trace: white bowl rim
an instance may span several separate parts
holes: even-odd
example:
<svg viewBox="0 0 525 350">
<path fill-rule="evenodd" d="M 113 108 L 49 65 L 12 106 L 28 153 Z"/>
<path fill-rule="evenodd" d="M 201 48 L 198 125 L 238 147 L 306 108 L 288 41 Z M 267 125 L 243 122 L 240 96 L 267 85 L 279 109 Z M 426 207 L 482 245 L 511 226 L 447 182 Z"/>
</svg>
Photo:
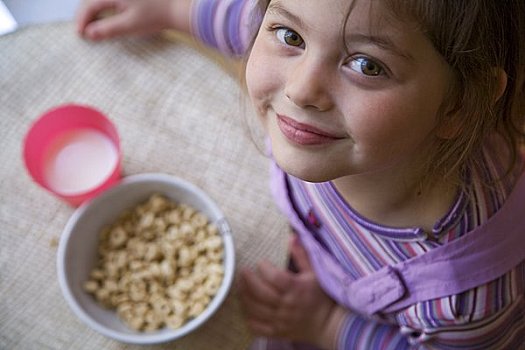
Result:
<svg viewBox="0 0 525 350">
<path fill-rule="evenodd" d="M 57 254 L 57 271 L 59 284 L 64 298 L 76 316 L 93 329 L 106 336 L 125 343 L 136 344 L 157 344 L 175 340 L 180 338 L 200 327 L 217 311 L 224 301 L 230 290 L 234 279 L 235 261 L 235 251 L 230 227 L 222 212 L 214 201 L 199 187 L 188 181 L 172 175 L 161 173 L 141 173 L 123 177 L 120 182 L 89 201 L 84 203 L 74 211 L 65 226 L 60 238 Z M 232 258 L 226 259 L 225 273 L 221 287 L 203 312 L 196 318 L 188 322 L 179 329 L 162 333 L 148 332 L 122 333 L 101 325 L 79 306 L 68 285 L 65 266 L 66 262 L 67 243 L 77 222 L 90 207 L 97 204 L 123 187 L 132 184 L 151 181 L 167 183 L 187 188 L 201 198 L 215 211 L 220 214 L 220 218 L 215 221 L 223 237 L 225 254 Z"/>
</svg>

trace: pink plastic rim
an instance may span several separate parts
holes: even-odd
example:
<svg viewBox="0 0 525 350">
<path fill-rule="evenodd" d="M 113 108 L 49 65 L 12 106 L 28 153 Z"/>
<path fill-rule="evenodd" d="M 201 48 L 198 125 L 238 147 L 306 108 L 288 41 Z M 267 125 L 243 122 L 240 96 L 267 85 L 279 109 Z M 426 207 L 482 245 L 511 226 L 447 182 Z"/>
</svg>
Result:
<svg viewBox="0 0 525 350">
<path fill-rule="evenodd" d="M 121 162 L 122 158 L 119 135 L 115 126 L 104 114 L 90 106 L 75 104 L 66 104 L 48 110 L 31 125 L 23 141 L 23 157 L 27 171 L 36 183 L 51 193 L 67 202 L 73 206 L 78 206 L 119 182 L 121 178 Z M 47 183 L 44 175 L 45 155 L 48 148 L 58 135 L 78 129 L 94 129 L 103 133 L 113 142 L 117 152 L 117 160 L 111 173 L 96 187 L 89 190 L 71 195 L 59 193 L 52 189 Z"/>
</svg>

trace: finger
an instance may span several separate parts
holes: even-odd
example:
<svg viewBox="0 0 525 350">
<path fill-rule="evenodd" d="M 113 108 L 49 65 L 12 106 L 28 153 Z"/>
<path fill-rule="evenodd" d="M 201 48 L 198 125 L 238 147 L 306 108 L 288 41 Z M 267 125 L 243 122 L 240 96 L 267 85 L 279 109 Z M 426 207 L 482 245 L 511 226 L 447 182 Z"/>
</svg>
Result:
<svg viewBox="0 0 525 350">
<path fill-rule="evenodd" d="M 111 39 L 119 36 L 132 35 L 140 29 L 134 26 L 133 14 L 129 12 L 123 12 L 89 24 L 86 28 L 85 35 L 88 39 L 95 40 Z"/>
<path fill-rule="evenodd" d="M 253 320 L 268 321 L 272 321 L 275 317 L 275 308 L 264 303 L 262 303 L 253 298 L 247 297 L 249 296 L 245 294 L 241 294 L 240 299 L 242 307 L 243 312 L 247 319 Z"/>
<path fill-rule="evenodd" d="M 272 314 L 274 309 L 272 305 L 262 302 L 257 298 L 252 295 L 251 286 L 249 286 L 248 279 L 243 275 L 254 273 L 247 269 L 240 272 L 237 285 L 238 296 L 240 300 L 243 307 L 243 311 L 248 315 L 255 314 L 253 315 L 259 314 L 267 316 Z"/>
<path fill-rule="evenodd" d="M 266 283 L 270 285 L 277 290 L 282 294 L 289 290 L 289 287 L 292 281 L 293 274 L 287 270 L 283 270 L 276 267 L 267 261 L 264 261 L 258 264 L 257 269 L 261 277 Z"/>
<path fill-rule="evenodd" d="M 89 23 L 84 31 L 84 36 L 91 40 L 99 40 L 108 39 L 116 36 L 126 29 L 122 27 L 126 25 L 119 14 L 111 17 L 106 18 L 93 22 Z"/>
<path fill-rule="evenodd" d="M 300 272 L 305 272 L 312 271 L 312 267 L 307 253 L 299 239 L 298 235 L 293 235 L 290 241 L 290 253 L 293 260 L 296 266 Z"/>
<path fill-rule="evenodd" d="M 85 29 L 88 24 L 97 19 L 98 16 L 102 11 L 116 8 L 120 0 L 99 0 L 92 2 L 84 1 L 77 11 L 76 19 L 77 25 L 77 29 L 80 34 L 83 34 Z"/>
<path fill-rule="evenodd" d="M 248 269 L 241 270 L 242 283 L 240 284 L 241 288 L 241 293 L 245 294 L 245 298 L 252 298 L 271 307 L 277 306 L 281 297 L 279 291 L 275 289 L 272 285 L 267 283 L 264 279 L 261 278 L 259 274 L 255 272 Z"/>
<path fill-rule="evenodd" d="M 272 321 L 247 320 L 248 327 L 254 335 L 259 336 L 270 338 L 277 338 L 291 340 L 289 329 L 288 325 L 278 322 Z M 271 348 L 274 349 L 273 345 Z M 285 348 L 288 349 L 288 347 Z"/>
<path fill-rule="evenodd" d="M 270 322 L 262 322 L 258 320 L 247 320 L 247 322 L 248 326 L 253 334 L 258 336 L 269 337 L 273 337 L 277 334 L 272 323 Z"/>
</svg>

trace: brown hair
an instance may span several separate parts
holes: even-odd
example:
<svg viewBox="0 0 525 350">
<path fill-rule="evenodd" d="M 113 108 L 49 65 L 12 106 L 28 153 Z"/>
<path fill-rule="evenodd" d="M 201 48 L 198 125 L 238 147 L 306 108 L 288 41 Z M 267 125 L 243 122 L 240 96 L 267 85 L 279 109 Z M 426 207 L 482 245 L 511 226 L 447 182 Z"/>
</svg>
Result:
<svg viewBox="0 0 525 350">
<path fill-rule="evenodd" d="M 454 72 L 455 82 L 450 88 L 449 97 L 441 110 L 455 113 L 441 113 L 441 122 L 457 124 L 457 133 L 452 137 L 440 139 L 436 145 L 434 154 L 430 156 L 424 170 L 425 178 L 429 180 L 461 173 L 466 167 L 477 166 L 482 146 L 488 136 L 496 132 L 500 134 L 507 144 L 510 156 L 508 167 L 508 173 L 518 164 L 520 148 L 525 142 L 525 1 L 517 0 L 381 0 L 396 18 L 416 24 L 429 39 Z M 507 85 L 501 97 L 496 101 L 498 89 L 498 73 L 501 69 L 507 74 Z M 258 8 L 261 13 L 265 12 L 271 0 L 257 0 Z M 349 0 L 349 15 L 353 7 L 353 1 Z M 446 120 L 451 114 L 455 120 Z"/>
<path fill-rule="evenodd" d="M 499 133 L 506 142 L 510 153 L 509 172 L 518 164 L 519 148 L 524 142 L 525 110 L 525 2 L 517 0 L 382 0 L 397 18 L 414 20 L 453 70 L 456 82 L 451 88 L 451 99 L 447 103 L 448 109 L 454 108 L 458 130 L 456 137 L 441 140 L 434 155 L 429 161 L 431 169 L 435 169 L 434 175 L 445 176 L 467 166 L 475 166 L 483 143 L 489 135 L 495 132 Z M 496 101 L 498 89 L 497 69 L 502 69 L 507 74 L 507 85 L 501 97 Z"/>
</svg>

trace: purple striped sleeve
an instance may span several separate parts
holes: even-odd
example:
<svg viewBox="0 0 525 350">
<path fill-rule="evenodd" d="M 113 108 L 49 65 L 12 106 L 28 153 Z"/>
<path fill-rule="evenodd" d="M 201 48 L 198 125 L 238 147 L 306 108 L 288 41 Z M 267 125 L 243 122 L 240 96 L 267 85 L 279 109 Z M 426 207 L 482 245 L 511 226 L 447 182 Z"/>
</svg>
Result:
<svg viewBox="0 0 525 350">
<path fill-rule="evenodd" d="M 256 0 L 194 0 L 192 4 L 191 29 L 194 36 L 201 40 L 205 44 L 218 50 L 228 56 L 242 56 L 247 50 L 252 38 L 258 27 L 262 16 L 255 11 Z"/>
<path fill-rule="evenodd" d="M 392 350 L 406 350 L 411 348 L 406 337 L 402 334 L 399 327 L 381 323 L 362 317 L 354 313 L 350 312 L 340 328 L 337 349 L 342 349 L 367 350 L 371 349 Z"/>
</svg>

